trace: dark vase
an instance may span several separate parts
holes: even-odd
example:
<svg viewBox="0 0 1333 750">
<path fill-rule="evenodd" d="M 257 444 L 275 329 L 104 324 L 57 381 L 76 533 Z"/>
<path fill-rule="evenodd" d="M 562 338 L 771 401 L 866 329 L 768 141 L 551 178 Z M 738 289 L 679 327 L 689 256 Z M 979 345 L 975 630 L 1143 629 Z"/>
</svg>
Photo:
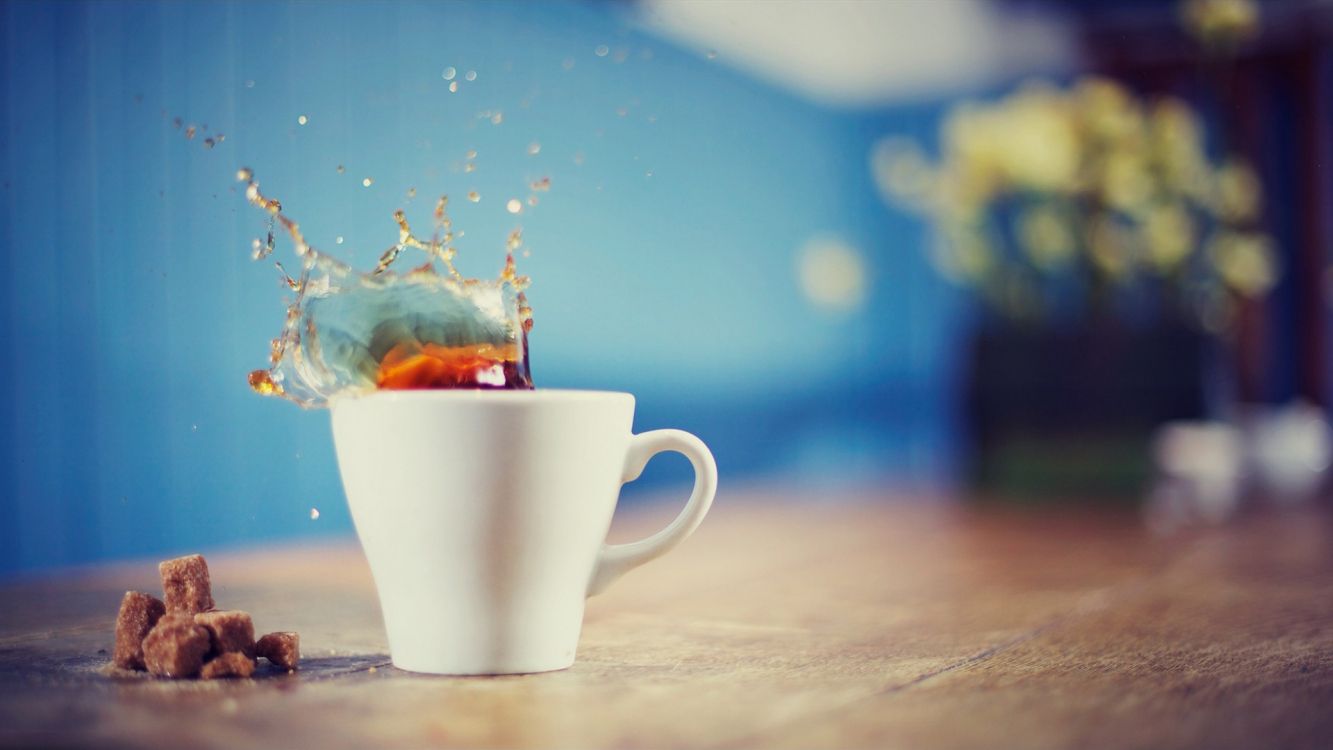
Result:
<svg viewBox="0 0 1333 750">
<path fill-rule="evenodd" d="M 971 479 L 981 496 L 1023 502 L 1055 499 L 1137 501 L 1152 476 L 1150 445 L 1154 428 L 1169 420 L 1202 418 L 1209 411 L 1208 369 L 1215 352 L 1207 335 L 1180 323 L 1130 327 L 1109 321 L 1062 330 L 1002 323 L 983 327 L 972 341 L 964 414 L 971 440 Z"/>
</svg>

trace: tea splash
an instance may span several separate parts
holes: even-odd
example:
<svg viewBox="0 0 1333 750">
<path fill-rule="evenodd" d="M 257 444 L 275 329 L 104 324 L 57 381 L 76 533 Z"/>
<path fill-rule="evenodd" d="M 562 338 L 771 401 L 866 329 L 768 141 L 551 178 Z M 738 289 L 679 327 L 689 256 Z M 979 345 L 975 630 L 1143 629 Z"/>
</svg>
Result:
<svg viewBox="0 0 1333 750">
<path fill-rule="evenodd" d="M 283 330 L 271 343 L 269 368 L 251 371 L 248 384 L 259 394 L 280 396 L 308 408 L 326 406 L 332 398 L 379 389 L 436 389 L 441 388 L 532 389 L 526 342 L 533 320 L 524 294 L 529 279 L 516 273 L 514 254 L 522 245 L 521 230 L 510 233 L 504 266 L 497 280 L 466 279 L 455 269 L 452 223 L 447 213 L 448 196 L 440 197 L 434 211 L 434 232 L 428 241 L 415 236 L 402 209 L 393 214 L 399 230 L 398 241 L 382 253 L 374 269 L 363 273 L 311 246 L 295 221 L 284 213 L 280 202 L 263 194 L 250 169 L 240 169 L 236 178 L 246 184 L 246 199 L 270 215 L 266 240 L 253 240 L 253 256 L 257 261 L 271 256 L 278 228 L 289 236 L 301 269 L 294 279 L 279 262 L 275 264 L 295 296 L 289 304 Z M 403 251 L 420 250 L 427 256 L 424 263 L 401 274 L 391 268 Z"/>
</svg>

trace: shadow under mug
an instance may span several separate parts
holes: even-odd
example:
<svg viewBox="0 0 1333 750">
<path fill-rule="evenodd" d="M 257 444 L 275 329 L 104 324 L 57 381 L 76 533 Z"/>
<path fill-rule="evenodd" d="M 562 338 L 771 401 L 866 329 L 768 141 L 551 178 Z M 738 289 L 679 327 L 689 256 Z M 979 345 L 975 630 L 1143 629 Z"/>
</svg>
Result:
<svg viewBox="0 0 1333 750">
<path fill-rule="evenodd" d="M 711 506 L 717 481 L 715 461 L 707 447 L 694 435 L 674 429 L 631 434 L 635 398 L 627 393 L 559 390 L 503 391 L 383 391 L 333 402 L 331 412 L 337 458 L 351 514 L 378 591 L 394 665 L 410 671 L 455 675 L 525 673 L 563 669 L 573 664 L 587 597 L 600 592 L 625 572 L 667 552 L 693 532 Z M 621 485 L 637 478 L 651 457 L 662 451 L 680 452 L 692 463 L 696 479 L 689 501 L 672 523 L 654 535 L 632 544 L 605 544 Z"/>
</svg>

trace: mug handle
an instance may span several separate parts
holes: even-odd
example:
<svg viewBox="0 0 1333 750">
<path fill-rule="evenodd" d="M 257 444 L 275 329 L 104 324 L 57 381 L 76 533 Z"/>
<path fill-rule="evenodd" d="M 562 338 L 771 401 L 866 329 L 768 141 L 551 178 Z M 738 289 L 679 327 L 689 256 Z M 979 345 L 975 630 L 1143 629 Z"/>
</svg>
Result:
<svg viewBox="0 0 1333 750">
<path fill-rule="evenodd" d="M 622 476 L 622 484 L 637 479 L 650 459 L 658 453 L 672 451 L 682 454 L 692 463 L 695 476 L 692 494 L 679 515 L 666 527 L 649 537 L 635 542 L 615 545 L 602 544 L 586 594 L 592 596 L 605 590 L 611 583 L 630 570 L 664 554 L 679 544 L 696 529 L 710 508 L 716 491 L 717 473 L 714 457 L 702 441 L 688 432 L 672 429 L 662 429 L 631 436 Z"/>
</svg>

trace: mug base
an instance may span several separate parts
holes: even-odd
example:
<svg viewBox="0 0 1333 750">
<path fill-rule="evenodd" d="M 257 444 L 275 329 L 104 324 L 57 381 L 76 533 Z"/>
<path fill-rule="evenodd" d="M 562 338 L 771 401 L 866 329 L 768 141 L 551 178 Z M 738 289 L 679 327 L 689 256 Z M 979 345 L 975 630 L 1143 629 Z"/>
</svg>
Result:
<svg viewBox="0 0 1333 750">
<path fill-rule="evenodd" d="M 573 666 L 574 658 L 563 659 L 556 661 L 498 665 L 470 664 L 466 665 L 435 663 L 405 659 L 392 658 L 393 666 L 398 669 L 418 674 L 461 677 L 472 676 L 491 676 L 536 674 L 563 670 Z"/>
</svg>

